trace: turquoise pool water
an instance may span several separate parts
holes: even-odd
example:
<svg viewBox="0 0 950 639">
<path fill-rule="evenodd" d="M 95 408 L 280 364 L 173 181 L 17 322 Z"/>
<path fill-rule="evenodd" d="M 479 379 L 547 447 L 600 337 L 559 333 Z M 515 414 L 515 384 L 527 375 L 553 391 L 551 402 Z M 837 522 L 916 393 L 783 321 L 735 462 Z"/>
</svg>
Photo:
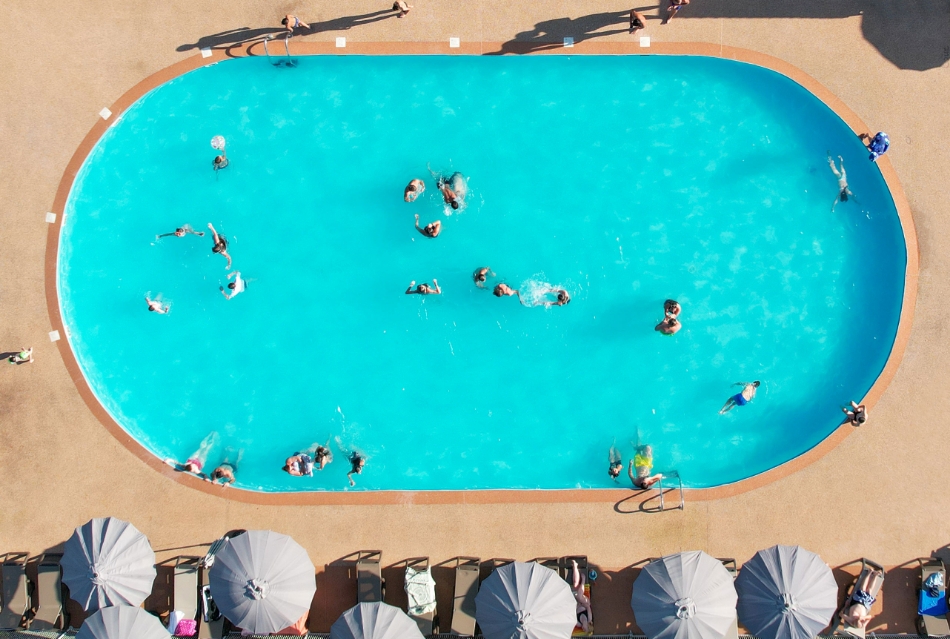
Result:
<svg viewBox="0 0 950 639">
<path fill-rule="evenodd" d="M 615 442 L 628 461 L 636 440 L 653 445 L 657 470 L 678 470 L 688 487 L 716 486 L 763 472 L 812 448 L 841 423 L 840 406 L 868 391 L 889 355 L 899 319 L 906 254 L 897 213 L 881 175 L 847 125 L 802 87 L 770 70 L 716 58 L 655 56 L 395 57 L 301 57 L 294 68 L 276 68 L 264 59 L 232 60 L 188 73 L 148 93 L 111 126 L 85 162 L 70 194 L 60 243 L 58 287 L 70 343 L 95 394 L 120 424 L 156 456 L 185 460 L 209 433 L 218 433 L 207 467 L 243 449 L 237 485 L 263 491 L 348 490 L 346 452 L 357 448 L 369 458 L 355 489 L 602 488 L 618 486 L 607 475 L 607 449 Z M 526 291 L 546 282 L 570 290 L 572 302 L 561 308 L 526 307 L 473 286 L 472 271 L 489 265 L 502 281 Z M 235 267 L 248 282 L 247 292 L 227 302 L 218 291 L 228 274 L 209 237 L 155 238 L 186 223 L 205 232 L 208 221 L 228 237 Z M 282 473 L 283 459 L 315 442 L 329 442 L 336 460 L 312 478 Z M 469 178 L 468 206 L 458 213 L 445 208 L 426 165 L 438 172 L 460 171 Z M 756 401 L 722 416 L 717 413 L 739 381 L 763 380 Z M 838 189 L 825 152 L 843 156 L 855 199 L 831 209 Z M 683 330 L 670 338 L 653 331 L 667 297 L 681 301 Z M 214 174 L 209 140 L 224 135 L 231 166 Z M 408 282 L 436 279 L 442 296 L 404 296 Z M 414 214 L 443 223 L 439 238 L 425 238 L 414 229 Z M 411 178 L 425 179 L 427 191 L 413 204 L 403 203 L 402 190 Z M 146 312 L 146 293 L 172 304 L 168 316 Z"/>
</svg>

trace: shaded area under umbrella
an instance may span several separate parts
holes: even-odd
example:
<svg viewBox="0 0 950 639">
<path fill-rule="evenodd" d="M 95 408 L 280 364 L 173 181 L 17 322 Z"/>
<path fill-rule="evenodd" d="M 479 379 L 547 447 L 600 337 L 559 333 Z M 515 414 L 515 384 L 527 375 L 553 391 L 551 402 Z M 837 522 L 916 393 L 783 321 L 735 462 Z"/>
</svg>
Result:
<svg viewBox="0 0 950 639">
<path fill-rule="evenodd" d="M 128 522 L 110 517 L 93 519 L 76 529 L 66 544 L 61 562 L 63 570 L 63 581 L 69 589 L 71 598 L 76 601 L 87 611 L 97 610 L 101 607 L 121 605 L 139 606 L 151 592 L 156 575 L 155 556 L 145 535 Z"/>
<path fill-rule="evenodd" d="M 408 616 L 399 608 L 380 602 L 361 603 L 348 610 L 330 627 L 330 639 L 424 639 L 415 621 Z"/>
<path fill-rule="evenodd" d="M 837 606 L 837 586 L 830 568 L 814 553 L 797 546 L 778 545 L 760 551 L 748 562 L 743 565 L 736 580 L 739 619 L 749 632 L 760 639 L 812 639 L 829 624 Z"/>
<path fill-rule="evenodd" d="M 576 601 L 569 585 L 555 571 L 535 563 L 514 562 L 498 568 L 483 582 L 475 599 L 477 623 L 486 639 L 566 639 L 570 637 L 577 622 L 576 612 Z"/>
<path fill-rule="evenodd" d="M 652 562 L 643 569 L 634 584 L 631 602 L 637 624 L 650 639 L 722 639 L 731 627 L 736 615 L 737 594 L 732 577 L 720 561 L 701 551 L 689 551 L 668 556 Z"/>
<path fill-rule="evenodd" d="M 86 619 L 76 635 L 76 639 L 167 639 L 171 636 L 158 618 L 139 607 L 127 606 L 119 606 L 103 607 Z"/>
<path fill-rule="evenodd" d="M 305 550 L 290 537 L 269 531 L 248 531 L 242 535 L 229 539 L 216 553 L 214 563 L 209 572 L 209 581 L 211 594 L 221 613 L 235 625 L 254 634 L 263 634 L 276 632 L 296 624 L 309 610 L 316 590 L 315 569 Z"/>
</svg>

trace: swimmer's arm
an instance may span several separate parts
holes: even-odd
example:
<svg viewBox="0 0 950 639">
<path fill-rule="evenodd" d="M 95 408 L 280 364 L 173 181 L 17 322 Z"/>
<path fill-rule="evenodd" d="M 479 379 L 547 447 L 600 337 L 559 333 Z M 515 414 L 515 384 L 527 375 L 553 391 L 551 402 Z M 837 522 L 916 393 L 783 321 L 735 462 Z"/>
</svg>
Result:
<svg viewBox="0 0 950 639">
<path fill-rule="evenodd" d="M 410 294 L 414 294 L 413 288 L 417 282 L 413 281 L 412 281 L 405 292 L 405 294 L 409 295 Z"/>
<path fill-rule="evenodd" d="M 158 235 L 155 237 L 160 238 L 168 236 L 172 236 L 176 234 L 175 232 L 170 232 L 172 233 L 167 233 Z"/>
<path fill-rule="evenodd" d="M 635 460 L 631 459 L 628 466 L 628 475 L 632 483 L 636 486 L 636 479 L 634 471 L 634 461 Z"/>
<path fill-rule="evenodd" d="M 236 275 L 240 276 L 240 272 L 238 271 L 234 271 L 226 275 L 228 280 Z"/>
<path fill-rule="evenodd" d="M 438 284 L 437 280 L 433 277 L 433 282 L 435 289 L 435 293 L 437 294 L 441 294 L 441 289 Z"/>
</svg>

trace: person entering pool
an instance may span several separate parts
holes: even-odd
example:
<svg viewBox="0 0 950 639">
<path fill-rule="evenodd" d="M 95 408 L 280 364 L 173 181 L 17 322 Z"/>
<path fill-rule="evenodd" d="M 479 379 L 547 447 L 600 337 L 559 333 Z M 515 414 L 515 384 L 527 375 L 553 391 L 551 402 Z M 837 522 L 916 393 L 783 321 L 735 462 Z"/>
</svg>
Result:
<svg viewBox="0 0 950 639">
<path fill-rule="evenodd" d="M 161 314 L 167 314 L 170 309 L 170 304 L 164 304 L 158 299 L 153 300 L 146 294 L 145 299 L 148 306 L 148 310 L 151 312 L 155 312 Z"/>
<path fill-rule="evenodd" d="M 611 478 L 616 480 L 618 478 L 623 467 L 623 459 L 621 453 L 615 446 L 611 446 L 609 450 L 608 457 L 609 462 L 608 473 Z"/>
<path fill-rule="evenodd" d="M 490 267 L 480 267 L 474 271 L 473 276 L 473 280 L 476 286 L 480 288 L 485 288 L 484 285 L 488 277 L 496 275 L 490 269 Z"/>
<path fill-rule="evenodd" d="M 350 486 L 355 486 L 355 482 L 352 477 L 353 474 L 361 474 L 366 462 L 366 457 L 355 450 L 348 458 L 351 464 L 351 469 L 347 474 Z"/>
<path fill-rule="evenodd" d="M 419 227 L 419 220 L 420 216 L 416 213 L 415 218 L 415 228 L 423 235 L 430 238 L 435 238 L 441 233 L 441 221 L 439 220 L 428 224 L 424 227 Z"/>
<path fill-rule="evenodd" d="M 224 460 L 217 466 L 211 474 L 210 479 L 211 483 L 217 484 L 220 479 L 223 486 L 226 486 L 235 482 L 235 474 L 243 456 L 243 449 L 238 451 L 235 461 L 230 462 L 230 454 L 234 450 L 229 448 Z"/>
<path fill-rule="evenodd" d="M 411 202 L 415 201 L 417 197 L 425 191 L 425 186 L 423 181 L 419 179 L 412 179 L 406 187 L 404 191 L 404 202 Z"/>
<path fill-rule="evenodd" d="M 213 170 L 216 172 L 223 169 L 228 168 L 229 162 L 226 156 L 226 154 L 222 149 L 222 154 L 215 157 L 213 161 Z"/>
<path fill-rule="evenodd" d="M 194 230 L 190 225 L 185 224 L 181 227 L 177 228 L 175 232 L 161 234 L 156 236 L 156 239 L 169 236 L 183 237 L 187 234 L 193 234 L 197 236 L 204 236 L 204 232 L 198 232 Z"/>
<path fill-rule="evenodd" d="M 207 226 L 212 231 L 214 244 L 212 250 L 213 253 L 219 254 L 226 258 L 227 261 L 226 270 L 231 269 L 232 259 L 227 250 L 228 245 L 226 237 L 218 234 L 210 221 Z"/>
<path fill-rule="evenodd" d="M 164 460 L 166 464 L 171 465 L 177 472 L 186 472 L 194 474 L 207 481 L 212 481 L 202 470 L 206 462 L 208 455 L 217 442 L 218 436 L 217 432 L 210 432 L 202 441 L 196 451 L 189 456 L 185 463 L 180 464 L 169 458 Z"/>
<path fill-rule="evenodd" d="M 240 271 L 235 270 L 227 275 L 228 279 L 235 277 L 234 281 L 228 283 L 227 288 L 231 290 L 230 294 L 226 292 L 224 287 L 219 287 L 220 291 L 225 298 L 229 300 L 246 290 L 246 281 L 241 276 Z"/>
<path fill-rule="evenodd" d="M 760 385 L 760 381 L 756 381 L 749 383 L 743 382 L 735 383 L 734 386 L 743 386 L 742 391 L 730 397 L 719 412 L 719 414 L 723 414 L 731 410 L 737 406 L 743 406 L 752 401 L 756 394 L 757 389 Z"/>
<path fill-rule="evenodd" d="M 589 597 L 585 594 L 586 575 L 580 571 L 576 560 L 572 560 L 572 590 L 576 603 L 576 614 L 577 624 L 584 632 L 588 632 L 590 627 L 593 622 L 592 617 L 592 610 Z"/>
<path fill-rule="evenodd" d="M 628 475 L 635 488 L 648 489 L 663 478 L 662 474 L 657 474 L 651 475 L 653 464 L 653 454 L 652 447 L 647 444 L 638 448 L 638 451 L 630 461 L 628 467 Z"/>
<path fill-rule="evenodd" d="M 412 281 L 405 292 L 406 295 L 415 294 L 424 295 L 441 294 L 441 290 L 436 279 L 433 277 L 433 286 L 431 286 L 427 283 L 423 283 L 416 286 L 416 282 Z M 416 289 L 413 289 L 414 285 Z"/>
<path fill-rule="evenodd" d="M 832 208 L 833 213 L 838 202 L 847 202 L 849 197 L 854 195 L 848 188 L 847 176 L 843 159 L 839 154 L 838 158 L 840 163 L 840 172 L 835 163 L 829 152 L 828 157 L 828 162 L 831 170 L 838 180 L 839 195 L 835 198 Z"/>
<path fill-rule="evenodd" d="M 520 294 L 519 290 L 513 289 L 505 283 L 500 283 L 495 286 L 493 290 L 493 294 L 497 297 L 510 296 L 516 296 L 516 295 L 520 298 Z"/>
<path fill-rule="evenodd" d="M 842 411 L 845 413 L 847 422 L 856 427 L 864 424 L 867 420 L 867 411 L 864 405 L 858 405 L 855 401 L 850 401 L 851 408 L 846 407 L 842 407 Z"/>
</svg>

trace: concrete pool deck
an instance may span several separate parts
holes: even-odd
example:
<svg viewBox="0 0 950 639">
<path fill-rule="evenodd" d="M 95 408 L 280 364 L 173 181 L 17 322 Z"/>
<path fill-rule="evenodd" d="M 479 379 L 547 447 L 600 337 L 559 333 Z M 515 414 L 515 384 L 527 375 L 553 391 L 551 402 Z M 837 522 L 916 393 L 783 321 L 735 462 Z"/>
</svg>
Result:
<svg viewBox="0 0 950 639">
<path fill-rule="evenodd" d="M 0 109 L 0 129 L 5 153 L 0 162 L 7 249 L 0 254 L 1 350 L 35 346 L 35 364 L 5 367 L 0 455 L 3 480 L 0 496 L 0 551 L 25 550 L 35 553 L 61 545 L 74 527 L 94 516 L 115 515 L 134 522 L 160 550 L 206 542 L 232 528 L 267 528 L 291 534 L 308 550 L 326 585 L 338 559 L 358 549 L 382 548 L 386 565 L 423 554 L 438 562 L 457 555 L 521 558 L 582 553 L 606 572 L 619 576 L 597 632 L 624 631 L 633 619 L 623 595 L 631 571 L 618 570 L 648 557 L 694 548 L 744 561 L 758 549 L 777 543 L 802 544 L 836 567 L 863 555 L 892 567 L 944 547 L 950 540 L 943 490 L 950 476 L 942 453 L 950 442 L 942 417 L 948 409 L 947 313 L 950 225 L 943 214 L 941 184 L 948 154 L 942 138 L 950 123 L 946 42 L 950 42 L 950 5 L 946 2 L 836 2 L 833 9 L 818 1 L 747 3 L 718 0 L 697 0 L 668 26 L 651 19 L 646 32 L 654 42 L 694 42 L 749 49 L 779 58 L 817 79 L 875 130 L 887 130 L 894 146 L 888 156 L 902 183 L 916 221 L 921 260 L 916 313 L 903 363 L 865 425 L 821 459 L 791 475 L 741 495 L 687 504 L 686 510 L 652 514 L 640 511 L 638 495 L 618 502 L 417 504 L 410 497 L 396 505 L 266 506 L 219 498 L 169 480 L 132 455 L 104 428 L 83 401 L 48 334 L 51 329 L 44 291 L 47 222 L 64 168 L 103 108 L 148 76 L 207 47 L 225 47 L 242 38 L 272 32 L 283 13 L 296 12 L 319 31 L 299 42 L 360 42 L 503 42 L 511 51 L 556 45 L 569 35 L 578 43 L 627 43 L 625 9 L 605 2 L 540 2 L 522 6 L 477 1 L 460 5 L 419 0 L 410 16 L 398 21 L 382 6 L 363 1 L 323 7 L 282 5 L 266 12 L 249 1 L 204 8 L 180 1 L 153 5 L 136 0 L 117 7 L 66 0 L 39 27 L 27 3 L 15 0 L 0 7 L 0 32 L 8 36 L 0 78 L 8 97 Z M 887 583 L 883 613 L 871 626 L 879 632 L 913 632 L 905 586 L 913 585 L 909 568 Z M 329 603 L 313 629 L 326 629 L 337 605 Z"/>
</svg>

